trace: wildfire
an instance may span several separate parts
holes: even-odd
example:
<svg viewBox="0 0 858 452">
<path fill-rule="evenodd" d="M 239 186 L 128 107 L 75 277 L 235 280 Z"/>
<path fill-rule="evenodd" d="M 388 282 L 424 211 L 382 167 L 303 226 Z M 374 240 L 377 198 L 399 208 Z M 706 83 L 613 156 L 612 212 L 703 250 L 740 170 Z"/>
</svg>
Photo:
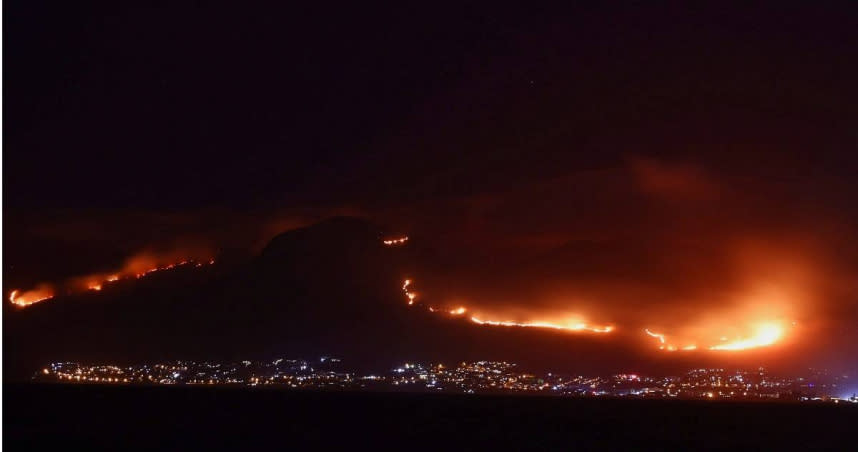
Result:
<svg viewBox="0 0 858 452">
<path fill-rule="evenodd" d="M 406 296 L 409 305 L 413 305 L 415 300 L 417 296 L 417 294 L 408 290 L 409 285 L 413 282 L 409 279 L 407 279 L 403 281 L 402 289 Z"/>
<path fill-rule="evenodd" d="M 538 328 L 549 329 L 572 332 L 607 333 L 614 331 L 615 327 L 610 325 L 602 326 L 592 325 L 581 321 L 557 322 L 540 321 L 524 322 L 509 320 L 492 320 L 471 316 L 469 321 L 481 325 L 507 327 Z M 723 343 L 703 348 L 710 350 L 736 351 L 771 345 L 781 339 L 785 333 L 783 328 L 775 323 L 767 323 L 759 326 L 752 337 L 728 342 L 727 336 L 720 336 Z M 677 346 L 664 334 L 644 328 L 645 335 L 658 339 L 660 350 L 669 352 L 698 350 L 698 345 L 692 341 L 684 342 L 688 345 Z M 426 306 L 427 310 L 432 313 L 444 312 L 450 315 L 457 316 L 463 315 L 469 310 L 464 305 L 453 308 L 439 308 L 431 306 Z M 408 305 L 413 305 L 417 295 L 409 289 L 413 281 L 405 278 L 401 287 L 408 301 Z"/>
<path fill-rule="evenodd" d="M 43 301 L 53 298 L 54 292 L 52 288 L 46 285 L 39 286 L 39 288 L 23 292 L 19 290 L 13 290 L 10 295 L 9 299 L 11 303 L 21 307 L 25 307 Z"/>
<path fill-rule="evenodd" d="M 658 338 L 661 344 L 665 344 L 665 337 L 663 334 L 655 333 L 651 332 L 649 329 L 645 329 L 646 334 L 652 337 L 654 337 Z"/>
<path fill-rule="evenodd" d="M 387 246 L 393 246 L 405 244 L 408 240 L 409 239 L 406 235 L 402 237 L 396 238 L 383 240 L 383 244 Z"/>
<path fill-rule="evenodd" d="M 194 260 L 182 260 L 182 261 L 158 267 L 153 267 L 134 273 L 133 276 L 138 279 L 142 278 L 152 273 L 161 271 L 170 270 L 180 267 L 187 266 L 201 267 L 206 263 L 202 262 L 198 262 Z M 111 275 L 110 278 L 116 278 L 114 279 L 105 279 L 105 281 L 115 281 L 121 279 L 122 277 L 118 275 Z M 209 266 L 215 263 L 214 259 L 208 261 Z"/>
<path fill-rule="evenodd" d="M 752 337 L 743 339 L 740 338 L 730 342 L 727 336 L 720 336 L 719 340 L 724 343 L 713 345 L 705 348 L 708 350 L 736 351 L 768 346 L 774 344 L 784 336 L 785 332 L 781 326 L 775 323 L 766 323 L 757 327 L 755 334 Z M 657 338 L 660 344 L 659 349 L 671 352 L 679 350 L 684 351 L 692 351 L 698 349 L 697 345 L 693 344 L 679 347 L 668 342 L 666 335 L 654 332 L 648 329 L 644 329 L 645 333 L 649 336 Z"/>
<path fill-rule="evenodd" d="M 496 326 L 519 327 L 544 328 L 567 331 L 581 332 L 608 333 L 614 330 L 614 326 L 593 326 L 582 322 L 563 324 L 544 322 L 523 322 L 484 320 L 473 316 L 469 319 L 475 323 L 482 325 Z M 468 308 L 461 306 L 450 309 L 438 309 L 431 306 L 427 306 L 427 310 L 432 313 L 439 312 L 445 312 L 451 315 L 458 316 L 462 315 L 468 312 Z M 413 305 L 417 295 L 409 290 L 409 286 L 413 283 L 411 279 L 405 279 L 402 285 L 402 289 L 408 300 L 408 305 Z"/>
<path fill-rule="evenodd" d="M 587 331 L 595 333 L 608 333 L 614 330 L 614 326 L 592 326 L 585 323 L 576 323 L 565 325 L 547 322 L 525 322 L 523 323 L 511 321 L 497 321 L 480 319 L 472 316 L 470 321 L 482 325 L 514 327 L 521 327 L 544 328 L 568 331 Z"/>
<path fill-rule="evenodd" d="M 564 322 L 542 321 L 534 321 L 494 320 L 482 318 L 472 315 L 469 321 L 481 325 L 504 327 L 539 328 L 573 332 L 608 333 L 614 331 L 615 327 L 610 325 L 604 326 L 593 325 L 576 320 Z M 786 334 L 781 326 L 773 323 L 767 323 L 757 328 L 755 334 L 748 338 L 740 338 L 730 341 L 727 336 L 721 336 L 721 343 L 700 345 L 700 349 L 729 351 L 734 350 L 742 350 L 770 345 L 780 340 Z M 645 328 L 644 332 L 649 336 L 658 340 L 658 349 L 669 352 L 698 350 L 700 331 L 696 331 L 693 336 L 687 336 L 680 341 L 665 334 Z M 433 306 L 426 305 L 425 308 L 432 313 L 446 313 L 453 316 L 461 316 L 470 311 L 466 306 L 451 307 Z M 409 306 L 414 305 L 418 295 L 410 289 L 413 281 L 405 278 L 401 287 Z M 408 241 L 408 236 L 383 240 L 384 245 L 388 246 L 401 245 Z M 723 332 L 725 327 L 729 328 L 728 324 L 722 323 L 718 325 L 706 325 L 706 332 L 716 331 Z M 706 334 L 707 338 L 720 336 Z M 685 345 L 677 345 L 678 342 Z"/>
<path fill-rule="evenodd" d="M 760 325 L 757 329 L 756 333 L 752 338 L 742 339 L 709 347 L 710 350 L 743 350 L 751 348 L 761 347 L 771 345 L 778 341 L 784 334 L 783 328 L 776 324 L 771 323 Z"/>
<path fill-rule="evenodd" d="M 193 260 L 183 260 L 181 261 L 161 266 L 152 267 L 141 271 L 131 271 L 128 269 L 122 273 L 116 273 L 104 275 L 93 275 L 80 279 L 75 279 L 69 285 L 73 291 L 80 291 L 84 288 L 91 291 L 99 291 L 103 290 L 106 284 L 115 282 L 124 279 L 135 278 L 140 279 L 154 272 L 173 269 L 184 266 L 189 266 L 200 267 L 206 263 Z M 51 285 L 44 284 L 35 289 L 23 292 L 17 289 L 12 291 L 9 298 L 10 302 L 21 307 L 25 307 L 54 297 L 54 290 Z M 208 261 L 209 266 L 215 263 L 214 258 Z"/>
</svg>

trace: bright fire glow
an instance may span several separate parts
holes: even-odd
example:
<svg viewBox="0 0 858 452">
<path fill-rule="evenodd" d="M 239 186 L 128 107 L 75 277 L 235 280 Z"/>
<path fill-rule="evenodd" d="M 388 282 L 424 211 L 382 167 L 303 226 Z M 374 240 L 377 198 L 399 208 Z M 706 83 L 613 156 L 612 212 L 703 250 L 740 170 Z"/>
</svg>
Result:
<svg viewBox="0 0 858 452">
<path fill-rule="evenodd" d="M 9 299 L 11 303 L 21 307 L 25 307 L 43 301 L 53 298 L 54 294 L 53 289 L 46 285 L 44 285 L 29 291 L 22 292 L 18 290 L 13 290 L 10 295 Z"/>
<path fill-rule="evenodd" d="M 469 319 L 475 323 L 482 325 L 495 326 L 518 327 L 543 328 L 567 331 L 581 332 L 608 333 L 614 330 L 614 326 L 594 326 L 580 322 L 571 322 L 564 324 L 538 321 L 536 322 L 524 322 L 504 321 L 484 320 L 473 316 Z M 468 308 L 461 306 L 455 308 L 439 310 L 431 306 L 427 306 L 427 310 L 432 313 L 439 312 L 446 312 L 451 315 L 459 316 L 468 312 Z M 408 305 L 413 305 L 417 295 L 413 292 L 409 291 L 409 287 L 412 283 L 412 279 L 405 279 L 402 285 L 402 289 L 408 300 Z"/>
<path fill-rule="evenodd" d="M 568 331 L 587 331 L 597 333 L 609 333 L 615 329 L 611 326 L 593 326 L 583 323 L 574 323 L 565 325 L 547 322 L 524 322 L 504 321 L 484 320 L 472 316 L 470 321 L 482 325 L 514 327 L 521 327 L 544 328 Z"/>
<path fill-rule="evenodd" d="M 407 236 L 403 236 L 403 237 L 396 238 L 383 240 L 383 244 L 387 246 L 390 246 L 401 245 L 408 241 L 408 237 Z"/>
<path fill-rule="evenodd" d="M 560 322 L 534 321 L 494 320 L 471 316 L 470 321 L 479 325 L 507 327 L 539 328 L 573 332 L 608 333 L 614 331 L 615 326 L 597 326 L 579 321 Z M 736 351 L 771 345 L 780 340 L 785 334 L 784 329 L 776 323 L 766 323 L 759 326 L 753 336 L 749 338 L 741 338 L 731 341 L 725 336 L 715 336 L 720 338 L 721 343 L 701 348 L 709 350 Z M 698 350 L 697 340 L 683 340 L 685 345 L 677 345 L 664 333 L 656 332 L 647 328 L 643 331 L 649 336 L 658 339 L 659 350 L 670 352 Z M 432 313 L 443 312 L 456 316 L 464 315 L 469 310 L 464 305 L 453 308 L 439 308 L 427 306 L 427 310 Z M 409 289 L 413 281 L 405 278 L 401 287 L 408 301 L 408 305 L 414 305 L 417 295 Z"/>
<path fill-rule="evenodd" d="M 654 337 L 658 338 L 661 344 L 665 344 L 665 336 L 662 334 L 651 332 L 650 330 L 646 329 L 645 330 L 646 334 L 652 337 Z"/>
<path fill-rule="evenodd" d="M 121 273 L 91 275 L 83 278 L 76 278 L 68 285 L 72 292 L 78 292 L 84 289 L 92 291 L 101 291 L 108 284 L 124 279 L 137 278 L 142 278 L 152 273 L 187 266 L 200 267 L 206 263 L 192 260 L 185 260 L 161 266 L 154 266 L 147 268 L 140 268 L 141 260 L 131 264 Z M 53 289 L 50 285 L 42 284 L 38 288 L 28 291 L 12 290 L 9 299 L 15 305 L 24 307 L 53 298 L 55 294 Z M 214 264 L 214 259 L 210 259 L 208 265 Z"/>
<path fill-rule="evenodd" d="M 402 286 L 402 289 L 406 296 L 409 305 L 413 305 L 415 300 L 417 296 L 417 294 L 408 290 L 409 285 L 413 282 L 409 279 L 405 279 Z"/>
<path fill-rule="evenodd" d="M 775 323 L 766 323 L 757 327 L 754 335 L 748 338 L 738 338 L 732 341 L 726 336 L 718 336 L 721 343 L 705 347 L 709 350 L 736 351 L 768 346 L 773 344 L 782 339 L 785 334 L 784 329 L 779 325 Z M 671 352 L 679 350 L 686 351 L 698 350 L 697 344 L 692 344 L 679 347 L 671 343 L 664 334 L 656 333 L 648 329 L 644 329 L 646 334 L 659 340 L 659 349 Z"/>
<path fill-rule="evenodd" d="M 741 339 L 734 341 L 709 347 L 710 350 L 743 350 L 751 348 L 761 347 L 771 345 L 778 341 L 784 335 L 784 331 L 782 327 L 776 324 L 770 323 L 758 326 L 755 336 L 745 339 Z"/>
</svg>

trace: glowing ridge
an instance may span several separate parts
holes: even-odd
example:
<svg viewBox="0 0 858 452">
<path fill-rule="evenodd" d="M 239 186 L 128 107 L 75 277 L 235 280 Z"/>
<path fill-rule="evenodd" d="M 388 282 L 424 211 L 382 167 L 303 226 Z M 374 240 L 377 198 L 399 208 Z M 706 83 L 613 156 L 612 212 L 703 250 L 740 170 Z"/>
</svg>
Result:
<svg viewBox="0 0 858 452">
<path fill-rule="evenodd" d="M 759 326 L 756 333 L 753 337 L 746 339 L 742 339 L 709 347 L 709 350 L 734 351 L 771 345 L 778 341 L 784 334 L 783 328 L 775 324 L 766 324 Z"/>
<path fill-rule="evenodd" d="M 571 331 L 587 331 L 597 333 L 608 333 L 614 330 L 614 326 L 591 326 L 584 323 L 579 323 L 572 325 L 563 325 L 547 322 L 521 322 L 484 320 L 473 316 L 469 319 L 475 323 L 482 325 L 517 327 L 545 328 L 558 330 Z"/>
<path fill-rule="evenodd" d="M 21 293 L 18 289 L 11 291 L 9 298 L 10 302 L 20 307 L 26 307 L 36 303 L 51 299 L 54 295 L 52 290 L 48 289 L 36 289 Z"/>
<path fill-rule="evenodd" d="M 402 286 L 402 289 L 408 300 L 408 305 L 413 305 L 415 300 L 417 296 L 417 294 L 408 290 L 408 288 L 412 281 L 409 279 L 405 279 Z"/>
<path fill-rule="evenodd" d="M 124 279 L 129 279 L 133 278 L 140 279 L 152 273 L 162 271 L 174 269 L 179 267 L 192 265 L 197 268 L 201 267 L 206 264 L 205 262 L 200 262 L 193 260 L 185 260 L 159 267 L 155 267 L 139 272 L 135 273 L 100 275 L 91 276 L 83 278 L 86 282 L 82 283 L 86 290 L 95 291 L 101 291 L 105 284 L 112 283 Z M 54 291 L 46 285 L 43 285 L 39 288 L 24 292 L 16 289 L 11 292 L 9 298 L 10 302 L 20 307 L 26 307 L 36 303 L 54 298 Z M 212 265 L 216 262 L 213 258 L 206 263 Z M 78 285 L 76 291 L 80 291 L 81 287 Z"/>
</svg>

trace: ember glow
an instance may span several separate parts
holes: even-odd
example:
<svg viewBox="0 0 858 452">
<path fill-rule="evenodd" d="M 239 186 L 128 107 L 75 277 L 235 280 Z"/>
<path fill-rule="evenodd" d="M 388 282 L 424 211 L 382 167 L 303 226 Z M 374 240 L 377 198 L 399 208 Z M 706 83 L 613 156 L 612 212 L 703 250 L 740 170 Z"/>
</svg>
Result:
<svg viewBox="0 0 858 452">
<path fill-rule="evenodd" d="M 471 317 L 472 322 L 482 325 L 514 327 L 544 328 L 567 331 L 578 332 L 609 333 L 614 330 L 614 326 L 594 326 L 583 323 L 560 324 L 548 322 L 525 322 L 503 321 L 485 320 L 475 317 Z"/>
<path fill-rule="evenodd" d="M 612 326 L 595 326 L 578 321 L 570 321 L 567 323 L 557 323 L 541 321 L 527 322 L 485 320 L 472 315 L 470 321 L 479 325 L 515 327 L 542 328 L 575 332 L 609 333 L 616 329 Z M 461 306 L 454 308 L 440 309 L 430 306 L 426 306 L 427 310 L 432 313 L 441 312 L 445 312 L 454 316 L 460 316 L 468 312 L 468 308 Z M 417 295 L 407 289 L 413 281 L 407 278 L 402 285 L 402 289 L 405 293 L 408 299 L 408 305 L 413 305 Z"/>
<path fill-rule="evenodd" d="M 661 344 L 665 344 L 665 338 L 664 334 L 654 333 L 647 329 L 645 329 L 646 334 L 652 337 L 654 337 L 658 338 Z"/>
<path fill-rule="evenodd" d="M 19 290 L 13 290 L 9 297 L 10 302 L 20 307 L 26 307 L 36 303 L 48 300 L 54 297 L 54 291 L 52 287 L 48 285 L 42 285 L 37 288 L 32 290 L 22 292 Z"/>
<path fill-rule="evenodd" d="M 156 272 L 191 266 L 198 268 L 206 264 L 211 265 L 215 263 L 214 258 L 207 261 L 198 261 L 191 259 L 187 259 L 159 266 L 154 264 L 155 260 L 149 257 L 136 257 L 131 259 L 119 273 L 96 274 L 78 278 L 73 278 L 70 283 L 66 284 L 69 294 L 85 290 L 98 292 L 103 290 L 106 285 L 125 279 L 139 279 Z M 43 284 L 35 289 L 27 291 L 22 291 L 17 289 L 12 291 L 9 298 L 11 303 L 21 307 L 25 307 L 39 302 L 51 299 L 55 296 L 55 291 L 52 285 Z M 150 265 L 147 269 L 142 265 Z"/>
<path fill-rule="evenodd" d="M 409 305 L 413 305 L 415 300 L 417 296 L 416 293 L 409 291 L 408 288 L 412 281 L 409 279 L 407 279 L 403 281 L 402 289 L 406 296 Z"/>
<path fill-rule="evenodd" d="M 396 238 L 383 240 L 383 244 L 387 246 L 392 246 L 401 245 L 405 244 L 408 240 L 409 239 L 406 235 L 402 237 Z"/>
<path fill-rule="evenodd" d="M 758 325 L 753 335 L 747 338 L 738 337 L 731 341 L 728 336 L 721 334 L 709 337 L 717 337 L 720 342 L 713 345 L 704 347 L 705 350 L 720 351 L 738 351 L 768 346 L 774 344 L 783 338 L 785 334 L 784 328 L 774 322 L 769 322 Z M 474 315 L 469 318 L 471 322 L 481 325 L 503 327 L 540 328 L 572 332 L 609 333 L 615 330 L 615 326 L 607 325 L 594 325 L 578 320 L 556 321 L 546 321 L 542 320 L 534 321 L 494 320 Z M 658 340 L 658 349 L 669 352 L 698 350 L 698 343 L 707 341 L 683 336 L 679 342 L 683 345 L 677 345 L 668 335 L 645 328 L 644 332 L 648 336 Z M 470 310 L 464 306 L 441 309 L 431 306 L 427 306 L 427 310 L 432 313 L 445 312 L 454 316 L 461 316 Z M 409 305 L 413 305 L 417 295 L 409 290 L 412 283 L 412 279 L 405 279 L 402 285 L 402 289 L 406 296 Z M 692 331 L 701 331 L 699 326 Z M 717 327 L 709 326 L 708 330 Z"/>
<path fill-rule="evenodd" d="M 795 307 L 803 304 L 803 291 L 796 286 L 798 278 L 788 280 L 779 273 L 779 278 L 747 285 L 729 296 L 726 307 L 713 307 L 712 312 L 703 312 L 700 316 L 683 319 L 664 318 L 658 321 L 664 326 L 645 328 L 629 318 L 624 322 L 628 331 L 642 330 L 650 338 L 655 339 L 658 350 L 667 352 L 718 351 L 740 351 L 770 346 L 783 341 L 787 335 L 785 327 L 787 319 L 794 318 L 798 312 Z M 432 313 L 443 313 L 452 316 L 462 316 L 468 312 L 470 322 L 480 325 L 498 327 L 537 328 L 573 332 L 581 332 L 602 334 L 613 332 L 618 326 L 607 324 L 592 324 L 587 321 L 587 316 L 578 315 L 575 311 L 534 313 L 531 309 L 499 310 L 483 305 L 475 306 L 458 302 L 434 304 L 423 299 L 417 304 L 417 294 L 411 290 L 413 279 L 405 279 L 401 286 L 409 306 L 418 305 Z M 757 273 L 766 275 L 770 270 L 756 259 L 753 266 Z"/>
<path fill-rule="evenodd" d="M 678 347 L 675 345 L 667 342 L 666 336 L 664 334 L 653 332 L 648 329 L 644 329 L 644 331 L 648 336 L 653 337 L 658 339 L 660 344 L 658 348 L 659 350 L 663 350 L 671 352 L 679 350 L 686 351 L 691 351 L 697 349 L 696 345 L 686 345 L 682 347 Z"/>
<path fill-rule="evenodd" d="M 739 351 L 769 346 L 774 344 L 783 339 L 786 333 L 783 327 L 774 322 L 769 322 L 758 325 L 751 336 L 746 338 L 738 337 L 732 340 L 728 336 L 722 335 L 717 336 L 719 343 L 706 347 L 707 350 L 720 351 Z M 698 349 L 697 345 L 693 343 L 687 345 L 681 346 L 674 345 L 670 339 L 664 334 L 656 333 L 648 329 L 644 329 L 645 333 L 651 337 L 657 338 L 659 342 L 659 350 L 663 350 L 671 352 L 676 351 L 692 351 Z M 699 340 L 696 342 L 705 342 Z M 710 343 L 715 340 L 709 340 Z"/>
<path fill-rule="evenodd" d="M 771 345 L 775 343 L 784 336 L 784 331 L 782 327 L 773 323 L 769 323 L 758 326 L 755 336 L 745 339 L 739 339 L 728 343 L 711 346 L 709 350 L 743 350 Z"/>
</svg>

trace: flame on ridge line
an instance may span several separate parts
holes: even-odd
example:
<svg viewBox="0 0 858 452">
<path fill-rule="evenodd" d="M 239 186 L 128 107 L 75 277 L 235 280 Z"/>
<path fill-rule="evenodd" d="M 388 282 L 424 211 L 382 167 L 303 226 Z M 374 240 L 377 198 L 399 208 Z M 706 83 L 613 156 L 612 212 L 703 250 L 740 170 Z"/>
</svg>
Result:
<svg viewBox="0 0 858 452">
<path fill-rule="evenodd" d="M 404 236 L 402 237 L 395 238 L 389 239 L 385 239 L 382 243 L 387 246 L 390 246 L 401 245 L 408 241 L 409 240 L 408 236 Z"/>
<path fill-rule="evenodd" d="M 185 260 L 159 267 L 154 267 L 141 272 L 124 274 L 117 273 L 106 275 L 99 275 L 81 278 L 88 281 L 85 285 L 86 290 L 97 291 L 101 291 L 106 284 L 118 281 L 121 279 L 129 279 L 134 278 L 139 279 L 159 271 L 169 270 L 184 266 L 193 265 L 196 269 L 205 265 L 212 265 L 216 262 L 213 258 L 206 262 L 202 262 L 193 260 Z M 41 284 L 35 289 L 24 291 L 17 289 L 13 290 L 9 296 L 9 301 L 13 304 L 19 307 L 25 307 L 54 298 L 55 292 L 53 286 L 46 284 Z"/>
<path fill-rule="evenodd" d="M 717 351 L 738 351 L 772 345 L 782 338 L 785 332 L 781 326 L 773 322 L 760 325 L 753 336 L 745 339 L 739 338 L 731 342 L 725 337 L 721 338 L 724 343 L 707 347 L 706 350 Z M 564 324 L 544 321 L 526 322 L 518 322 L 510 320 L 502 321 L 485 319 L 472 315 L 469 320 L 474 323 L 481 325 L 509 327 L 538 328 L 550 329 L 573 332 L 608 333 L 615 331 L 616 327 L 610 325 L 604 326 L 596 326 L 581 322 Z M 659 343 L 659 350 L 670 352 L 679 351 L 693 351 L 698 349 L 697 344 L 688 344 L 680 347 L 669 342 L 665 334 L 655 332 L 644 328 L 645 335 L 658 339 Z M 469 310 L 463 306 L 451 309 L 439 309 L 428 305 L 429 312 L 436 313 L 445 313 L 455 316 L 462 316 Z M 411 279 L 405 279 L 402 288 L 408 301 L 408 305 L 413 305 L 417 295 L 408 288 L 414 283 Z"/>
</svg>

